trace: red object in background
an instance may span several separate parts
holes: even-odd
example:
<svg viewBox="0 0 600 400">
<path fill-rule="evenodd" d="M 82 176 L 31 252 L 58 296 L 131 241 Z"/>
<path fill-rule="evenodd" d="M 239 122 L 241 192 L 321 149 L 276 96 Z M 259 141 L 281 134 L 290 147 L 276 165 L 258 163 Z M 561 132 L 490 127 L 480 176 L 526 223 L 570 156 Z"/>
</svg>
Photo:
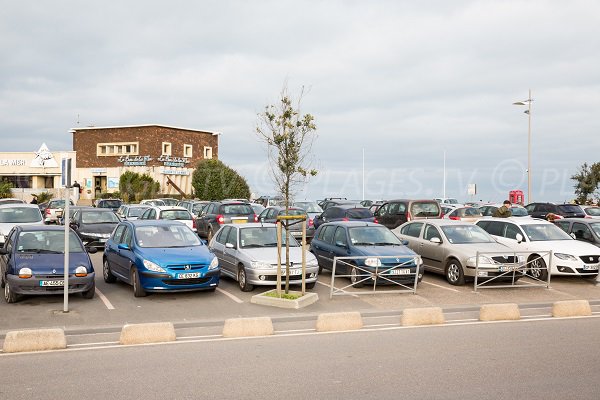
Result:
<svg viewBox="0 0 600 400">
<path fill-rule="evenodd" d="M 510 191 L 509 192 L 509 197 L 508 199 L 511 203 L 524 205 L 524 196 L 523 191 L 519 190 L 512 190 Z"/>
</svg>

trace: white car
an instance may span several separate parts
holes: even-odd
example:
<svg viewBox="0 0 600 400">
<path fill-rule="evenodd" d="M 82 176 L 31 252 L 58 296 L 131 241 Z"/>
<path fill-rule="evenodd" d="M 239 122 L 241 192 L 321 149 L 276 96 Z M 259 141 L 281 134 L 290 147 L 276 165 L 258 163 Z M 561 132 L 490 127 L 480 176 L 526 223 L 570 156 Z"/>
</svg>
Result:
<svg viewBox="0 0 600 400">
<path fill-rule="evenodd" d="M 175 220 L 185 224 L 195 232 L 197 232 L 196 223 L 196 219 L 186 208 L 178 206 L 151 206 L 143 212 L 143 214 L 139 216 L 139 220 L 151 219 L 152 220 L 164 219 L 169 220 Z"/>
<path fill-rule="evenodd" d="M 588 243 L 577 240 L 552 223 L 540 219 L 518 218 L 512 217 L 508 218 L 488 218 L 478 221 L 477 225 L 484 229 L 500 243 L 507 245 L 515 251 L 525 251 L 529 253 L 528 260 L 533 260 L 529 267 L 531 276 L 543 280 L 547 279 L 547 266 L 550 258 L 548 252 L 552 251 L 552 261 L 549 268 L 551 275 L 560 275 L 581 276 L 587 278 L 596 278 L 600 265 L 600 248 Z"/>
<path fill-rule="evenodd" d="M 14 203 L 16 204 L 4 204 L 0 205 L 0 247 L 5 243 L 5 237 L 15 225 L 44 225 L 44 219 L 37 204 Z"/>
<path fill-rule="evenodd" d="M 600 206 L 590 206 L 584 205 L 586 206 L 580 206 L 583 210 L 586 215 L 585 219 L 586 218 L 600 219 Z"/>
</svg>

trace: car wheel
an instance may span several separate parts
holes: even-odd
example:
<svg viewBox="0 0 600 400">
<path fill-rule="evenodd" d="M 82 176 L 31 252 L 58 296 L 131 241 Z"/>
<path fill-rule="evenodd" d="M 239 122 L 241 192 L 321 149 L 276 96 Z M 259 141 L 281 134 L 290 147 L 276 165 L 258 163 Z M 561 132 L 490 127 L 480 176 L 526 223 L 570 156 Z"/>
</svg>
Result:
<svg viewBox="0 0 600 400">
<path fill-rule="evenodd" d="M 349 278 L 351 283 L 353 287 L 358 288 L 362 287 L 364 284 L 364 282 L 358 282 L 363 279 L 359 274 L 359 272 L 356 267 L 352 266 L 349 273 L 350 277 Z"/>
<path fill-rule="evenodd" d="M 459 261 L 455 259 L 450 259 L 447 264 L 445 271 L 446 278 L 449 283 L 453 285 L 463 285 L 465 282 L 464 271 L 462 266 Z"/>
<path fill-rule="evenodd" d="M 313 282 L 309 283 L 306 283 L 305 285 L 306 289 L 313 289 L 315 287 L 316 283 L 317 282 Z"/>
<path fill-rule="evenodd" d="M 548 273 L 545 261 L 538 255 L 532 255 L 529 260 L 530 269 L 529 270 L 529 274 L 532 278 L 537 279 L 542 281 L 546 281 L 548 277 Z"/>
<path fill-rule="evenodd" d="M 131 276 L 131 278 L 133 286 L 134 293 L 134 297 L 145 297 L 147 294 L 143 288 L 140 281 L 139 274 L 136 268 L 132 266 L 131 271 L 132 278 Z"/>
<path fill-rule="evenodd" d="M 105 257 L 103 264 L 103 277 L 105 282 L 108 283 L 112 283 L 116 282 L 117 277 L 113 275 L 110 269 L 110 266 L 108 261 Z"/>
<path fill-rule="evenodd" d="M 210 242 L 212 240 L 213 236 L 213 232 L 212 228 L 209 228 L 207 232 L 207 241 Z"/>
<path fill-rule="evenodd" d="M 82 292 L 82 297 L 86 299 L 91 299 L 94 297 L 95 293 L 95 282 L 92 287 L 89 290 Z"/>
<path fill-rule="evenodd" d="M 243 292 L 248 292 L 253 290 L 253 285 L 249 284 L 247 281 L 247 277 L 245 269 L 243 265 L 240 265 L 238 269 L 238 284 L 240 288 Z"/>
<path fill-rule="evenodd" d="M 5 281 L 4 292 L 4 296 L 7 303 L 16 303 L 20 298 L 20 296 L 12 291 L 10 287 L 9 281 Z"/>
</svg>

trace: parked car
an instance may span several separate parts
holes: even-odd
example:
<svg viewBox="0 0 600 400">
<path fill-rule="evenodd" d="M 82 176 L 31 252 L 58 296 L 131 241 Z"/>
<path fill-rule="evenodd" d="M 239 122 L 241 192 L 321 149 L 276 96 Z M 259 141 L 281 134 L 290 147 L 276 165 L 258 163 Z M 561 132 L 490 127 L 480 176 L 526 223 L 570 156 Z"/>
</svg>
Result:
<svg viewBox="0 0 600 400">
<path fill-rule="evenodd" d="M 198 216 L 202 210 L 206 205 L 210 203 L 209 201 L 191 200 L 182 200 L 177 203 L 177 206 L 186 208 L 193 216 Z"/>
<path fill-rule="evenodd" d="M 414 274 L 417 273 L 417 281 L 421 281 L 423 274 L 422 266 L 415 261 L 420 259 L 415 252 L 406 247 L 389 229 L 379 224 L 351 221 L 353 222 L 333 222 L 324 224 L 319 227 L 310 247 L 310 251 L 316 256 L 319 266 L 319 273 L 324 268 L 332 271 L 334 257 L 373 257 L 371 258 L 358 258 L 354 260 L 347 260 L 336 265 L 336 274 L 349 275 L 350 281 L 354 287 L 359 287 L 366 283 L 372 285 L 374 272 L 381 274 L 377 279 L 376 284 L 388 284 L 396 282 L 403 284 L 414 283 Z"/>
<path fill-rule="evenodd" d="M 491 217 L 496 210 L 502 206 L 502 204 L 492 204 L 488 205 L 480 206 L 479 210 L 484 217 Z M 529 217 L 529 213 L 527 211 L 524 207 L 519 205 L 514 204 L 509 208 L 511 212 L 513 217 Z"/>
<path fill-rule="evenodd" d="M 178 199 L 174 198 L 159 198 L 156 200 L 160 200 L 167 206 L 174 206 L 178 205 L 179 201 Z"/>
<path fill-rule="evenodd" d="M 582 218 L 569 218 L 567 219 L 554 220 L 554 224 L 567 233 L 575 237 L 575 239 L 593 244 L 600 247 L 600 221 L 596 219 Z"/>
<path fill-rule="evenodd" d="M 10 232 L 4 245 L 0 250 L 1 285 L 4 289 L 4 296 L 7 303 L 17 302 L 24 295 L 64 294 L 64 240 L 65 236 L 64 227 L 39 225 L 17 225 Z M 90 299 L 94 297 L 95 291 L 95 272 L 89 255 L 78 236 L 73 231 L 69 231 L 69 294 L 81 293 L 84 298 Z M 96 248 L 89 249 L 89 253 L 96 253 Z"/>
<path fill-rule="evenodd" d="M 162 219 L 177 221 L 186 225 L 195 232 L 197 231 L 196 218 L 185 208 L 177 206 L 151 206 L 140 215 L 138 219 L 141 220 L 164 220 Z"/>
<path fill-rule="evenodd" d="M 202 237 L 206 237 L 209 242 L 214 235 L 220 228 L 223 224 L 233 223 L 237 224 L 253 222 L 258 222 L 257 216 L 252 208 L 248 203 L 235 201 L 231 202 L 225 201 L 216 201 L 208 204 L 202 211 L 197 220 L 198 234 Z"/>
<path fill-rule="evenodd" d="M 579 205 L 571 204 L 538 203 L 530 203 L 525 207 L 529 215 L 533 218 L 547 219 L 549 214 L 553 214 L 561 218 L 584 218 L 585 214 Z"/>
<path fill-rule="evenodd" d="M 285 215 L 296 216 L 304 216 L 306 220 L 306 238 L 308 243 L 313 238 L 315 231 L 313 220 L 309 218 L 309 217 L 305 210 L 301 208 L 289 207 L 287 214 L 284 206 L 273 206 L 265 209 L 258 217 L 259 222 L 276 223 L 277 221 L 277 217 Z M 302 235 L 302 225 L 300 220 L 291 220 L 289 230 L 292 235 L 298 240 L 301 241 Z"/>
<path fill-rule="evenodd" d="M 119 208 L 123 203 L 123 201 L 119 199 L 101 199 L 96 202 L 96 207 L 99 208 L 107 208 L 112 210 L 113 211 L 117 211 Z"/>
<path fill-rule="evenodd" d="M 323 209 L 316 203 L 318 202 L 310 201 L 297 201 L 292 203 L 293 207 L 296 207 L 304 209 L 311 220 L 314 220 L 315 217 L 319 215 L 323 212 Z"/>
<path fill-rule="evenodd" d="M 113 283 L 118 279 L 133 286 L 134 297 L 143 297 L 149 292 L 206 290 L 214 291 L 219 284 L 220 276 L 219 262 L 217 258 L 189 227 L 176 221 L 166 220 L 137 220 L 133 221 L 123 221 L 117 226 L 106 244 L 103 259 L 103 277 L 105 282 Z"/>
<path fill-rule="evenodd" d="M 120 221 L 119 217 L 110 209 L 98 208 L 84 208 L 76 211 L 69 222 L 70 227 L 75 231 L 85 245 L 89 247 L 103 248 L 107 240 L 114 229 Z"/>
<path fill-rule="evenodd" d="M 49 201 L 44 211 L 44 223 L 49 224 L 53 223 L 55 224 L 59 223 L 59 220 L 62 215 L 65 204 L 65 199 L 54 199 Z M 70 206 L 74 205 L 70 199 L 69 204 Z"/>
<path fill-rule="evenodd" d="M 514 274 L 504 274 L 509 271 L 516 271 L 514 277 L 515 281 L 519 279 L 525 274 L 518 270 L 523 260 L 519 256 L 515 257 L 511 248 L 497 242 L 486 232 L 478 226 L 473 224 L 446 219 L 434 219 L 425 221 L 414 221 L 403 224 L 394 232 L 400 239 L 408 241 L 408 246 L 422 257 L 425 271 L 428 271 L 444 275 L 449 283 L 453 285 L 463 285 L 467 279 L 474 279 L 477 262 L 477 252 L 486 253 L 506 253 L 501 255 L 495 254 L 490 257 L 483 255 L 479 256 L 479 265 L 478 280 L 512 280 Z"/>
<path fill-rule="evenodd" d="M 210 248 L 218 258 L 221 268 L 222 274 L 237 280 L 239 286 L 242 291 L 251 291 L 256 286 L 271 286 L 276 285 L 277 273 L 277 229 L 275 224 L 261 223 L 249 223 L 241 225 L 233 224 L 227 224 L 223 226 L 209 244 Z M 298 286 L 302 281 L 302 247 L 294 238 L 290 237 L 290 267 L 289 284 Z M 311 253 L 307 252 L 305 276 L 306 288 L 312 289 L 316 283 L 318 276 L 318 266 L 317 261 Z M 285 250 L 281 253 L 282 276 L 285 276 Z M 282 244 L 285 249 L 285 235 L 283 235 Z"/>
<path fill-rule="evenodd" d="M 164 206 L 166 205 L 164 201 L 159 199 L 142 199 L 139 204 L 141 204 L 151 206 Z"/>
<path fill-rule="evenodd" d="M 0 247 L 4 244 L 6 236 L 15 225 L 43 225 L 44 221 L 41 213 L 36 204 L 12 203 L 0 204 Z"/>
<path fill-rule="evenodd" d="M 262 204 L 254 203 L 249 203 L 249 204 L 252 208 L 255 214 L 258 215 L 263 212 L 265 208 Z"/>
<path fill-rule="evenodd" d="M 433 200 L 437 201 L 441 205 L 452 205 L 456 207 L 458 207 L 462 206 L 462 204 L 458 202 L 459 201 L 455 198 L 436 198 Z"/>
<path fill-rule="evenodd" d="M 511 218 L 492 218 L 479 220 L 476 224 L 484 229 L 499 242 L 508 246 L 515 251 L 524 251 L 532 253 L 528 256 L 529 266 L 529 273 L 534 277 L 541 280 L 547 280 L 547 271 L 545 266 L 549 265 L 551 275 L 561 275 L 580 276 L 594 279 L 597 275 L 600 262 L 600 249 L 592 244 L 578 241 L 552 223 L 538 219 Z M 552 262 L 550 262 L 549 251 L 553 251 Z"/>
<path fill-rule="evenodd" d="M 345 206 L 360 207 L 364 207 L 358 201 L 348 200 L 344 198 L 342 199 L 330 198 L 332 199 L 325 200 L 321 202 L 318 204 L 323 210 L 324 211 L 331 207 L 336 206 Z"/>
<path fill-rule="evenodd" d="M 139 218 L 143 213 L 145 211 L 150 208 L 150 206 L 137 204 L 123 204 L 120 208 L 116 213 L 122 220 L 135 220 Z"/>
<path fill-rule="evenodd" d="M 16 198 L 0 198 L 0 205 L 11 204 L 26 204 L 26 202 L 24 200 Z"/>
<path fill-rule="evenodd" d="M 77 211 L 85 208 L 94 209 L 96 208 L 89 206 L 69 206 L 69 214 L 67 220 L 68 222 L 72 218 Z M 64 225 L 65 220 L 65 216 L 64 213 L 59 216 L 57 224 Z"/>
<path fill-rule="evenodd" d="M 379 223 L 390 229 L 394 229 L 406 222 L 418 219 L 442 218 L 442 212 L 440 204 L 434 200 L 417 200 L 399 199 L 397 200 L 392 200 L 382 205 L 374 215 Z"/>
<path fill-rule="evenodd" d="M 585 217 L 587 218 L 600 219 L 600 207 L 598 206 L 580 206 L 583 210 L 586 215 Z"/>
<path fill-rule="evenodd" d="M 357 220 L 367 222 L 377 222 L 375 218 L 368 208 L 360 206 L 357 207 L 353 204 L 333 206 L 326 209 L 322 214 L 315 217 L 313 221 L 315 229 L 320 225 L 327 222 L 344 221 L 350 221 Z"/>
<path fill-rule="evenodd" d="M 444 214 L 443 218 L 447 219 L 463 221 L 464 222 L 475 222 L 483 217 L 481 213 L 478 208 L 470 207 L 459 207 L 450 211 L 446 214 Z"/>
<path fill-rule="evenodd" d="M 369 206 L 369 210 L 374 214 L 376 213 L 383 204 L 385 204 L 385 202 L 375 202 Z"/>
</svg>

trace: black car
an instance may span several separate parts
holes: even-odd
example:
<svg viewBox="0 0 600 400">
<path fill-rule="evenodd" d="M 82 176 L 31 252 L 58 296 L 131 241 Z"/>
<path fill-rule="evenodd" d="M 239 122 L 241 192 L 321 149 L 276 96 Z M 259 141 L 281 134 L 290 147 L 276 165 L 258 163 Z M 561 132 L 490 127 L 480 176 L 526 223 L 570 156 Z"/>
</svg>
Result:
<svg viewBox="0 0 600 400">
<path fill-rule="evenodd" d="M 103 248 L 107 240 L 116 226 L 120 221 L 119 217 L 110 209 L 98 208 L 84 208 L 76 211 L 70 221 L 70 226 L 77 234 L 86 246 L 99 248 Z"/>
<path fill-rule="evenodd" d="M 220 228 L 223 224 L 234 223 L 258 222 L 258 218 L 251 206 L 247 202 L 231 201 L 215 201 L 208 204 L 204 207 L 196 220 L 196 227 L 199 236 L 206 237 L 209 242 L 214 235 Z"/>
<path fill-rule="evenodd" d="M 123 201 L 119 199 L 101 199 L 97 201 L 96 206 L 98 208 L 107 208 L 113 210 L 111 211 L 116 211 L 120 208 L 123 203 Z"/>
<path fill-rule="evenodd" d="M 321 224 L 328 222 L 341 221 L 353 221 L 355 220 L 369 222 L 377 222 L 369 209 L 365 207 L 359 206 L 358 207 L 353 204 L 346 205 L 332 206 L 328 208 L 320 215 L 315 217 L 313 221 L 316 230 Z"/>
<path fill-rule="evenodd" d="M 555 225 L 556 225 L 566 232 L 574 236 L 578 240 L 584 241 L 600 247 L 600 220 L 588 218 L 570 218 L 566 219 L 561 219 L 553 221 Z"/>
<path fill-rule="evenodd" d="M 546 202 L 547 203 L 539 202 L 537 203 L 531 203 L 526 206 L 525 207 L 529 215 L 534 218 L 548 219 L 548 215 L 551 214 L 557 215 L 563 218 L 584 218 L 585 214 L 583 210 L 579 205 L 571 204 L 558 204 Z"/>
<path fill-rule="evenodd" d="M 300 216 L 304 216 L 306 219 L 306 235 L 307 243 L 311 241 L 315 233 L 315 229 L 313 221 L 304 209 L 297 207 L 289 207 L 287 214 L 285 208 L 286 207 L 276 206 L 268 207 L 257 217 L 260 222 L 275 223 L 277 222 L 277 217 L 281 215 Z M 292 235 L 298 240 L 301 241 L 302 235 L 302 225 L 301 220 L 289 220 L 290 225 L 289 230 Z"/>
<path fill-rule="evenodd" d="M 436 200 L 426 199 L 420 200 L 399 199 L 395 200 L 391 200 L 381 206 L 374 214 L 378 222 L 390 229 L 394 229 L 406 222 L 417 219 L 438 218 L 442 218 L 442 209 L 440 205 Z"/>
</svg>

